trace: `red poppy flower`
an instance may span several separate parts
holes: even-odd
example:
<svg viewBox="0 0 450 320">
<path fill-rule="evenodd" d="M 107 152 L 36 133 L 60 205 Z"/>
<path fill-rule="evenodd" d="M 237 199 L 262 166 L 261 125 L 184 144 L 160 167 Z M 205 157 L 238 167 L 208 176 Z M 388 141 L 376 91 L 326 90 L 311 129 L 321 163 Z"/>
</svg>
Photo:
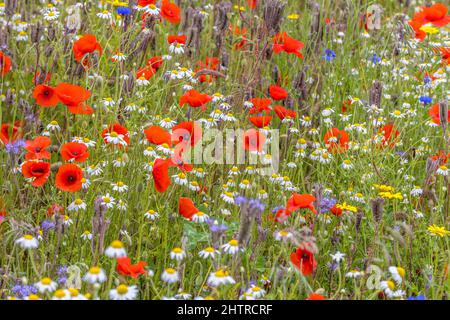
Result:
<svg viewBox="0 0 450 320">
<path fill-rule="evenodd" d="M 125 276 L 130 276 L 134 278 L 137 278 L 138 276 L 146 273 L 146 271 L 144 268 L 147 264 L 147 263 L 143 261 L 139 261 L 139 262 L 135 264 L 131 264 L 131 259 L 128 257 L 122 257 L 116 259 L 117 263 L 116 269 L 119 274 Z"/>
<path fill-rule="evenodd" d="M 294 119 L 297 117 L 297 113 L 293 110 L 287 109 L 281 106 L 277 105 L 278 106 L 274 106 L 273 109 L 277 116 L 282 120 L 283 120 L 287 117 Z"/>
<path fill-rule="evenodd" d="M 337 128 L 330 128 L 326 133 L 324 137 L 324 141 L 327 146 L 328 146 L 328 150 L 331 152 L 337 153 L 341 153 L 347 150 L 348 149 L 348 145 L 349 137 L 346 131 L 342 130 L 340 130 Z"/>
<path fill-rule="evenodd" d="M 32 186 L 37 187 L 41 186 L 47 181 L 50 174 L 50 163 L 46 162 L 36 161 L 26 161 L 23 165 L 21 171 L 25 178 L 35 178 L 32 182 Z"/>
<path fill-rule="evenodd" d="M 153 144 L 160 145 L 164 143 L 168 144 L 170 147 L 172 143 L 171 138 L 171 134 L 162 128 L 158 126 L 152 126 L 144 130 L 144 132 L 148 141 Z"/>
<path fill-rule="evenodd" d="M 430 108 L 428 112 L 432 120 L 435 124 L 440 124 L 440 111 L 439 104 L 436 104 L 431 107 Z M 447 121 L 450 116 L 450 110 L 448 110 L 447 119 Z"/>
<path fill-rule="evenodd" d="M 3 208 L 1 209 L 0 210 L 0 225 L 2 224 L 5 219 L 7 215 L 7 211 Z"/>
<path fill-rule="evenodd" d="M 263 148 L 266 139 L 265 135 L 261 132 L 255 129 L 250 129 L 246 131 L 245 130 L 243 137 L 243 148 L 248 151 L 254 151 L 261 152 Z"/>
<path fill-rule="evenodd" d="M 78 40 L 74 42 L 73 46 L 73 50 L 74 56 L 76 61 L 79 62 L 85 63 L 85 55 L 88 54 L 95 52 L 93 51 L 98 51 L 101 56 L 102 52 L 102 48 L 101 46 L 97 41 L 95 35 L 90 34 L 86 34 L 79 38 Z"/>
<path fill-rule="evenodd" d="M 272 85 L 270 86 L 269 87 L 269 91 L 270 95 L 273 100 L 283 100 L 288 97 L 288 92 L 280 86 Z"/>
<path fill-rule="evenodd" d="M 439 163 L 441 166 L 446 164 L 450 155 L 450 154 L 446 154 L 443 150 L 439 150 L 439 152 L 435 155 L 430 158 L 434 161 L 439 160 Z"/>
<path fill-rule="evenodd" d="M 155 71 L 159 69 L 164 62 L 164 61 L 161 56 L 157 56 L 150 58 L 147 62 L 147 66 L 148 66 L 152 67 Z"/>
<path fill-rule="evenodd" d="M 415 14 L 412 20 L 418 22 L 422 26 L 429 23 L 433 24 L 436 27 L 443 27 L 450 23 L 450 16 L 447 16 L 448 8 L 444 4 L 440 3 L 436 3 L 429 7 L 424 6 L 421 11 Z"/>
<path fill-rule="evenodd" d="M 166 191 L 169 186 L 170 186 L 171 182 L 168 171 L 171 161 L 171 159 L 161 159 L 159 158 L 155 160 L 153 167 L 152 174 L 156 190 L 161 193 Z"/>
<path fill-rule="evenodd" d="M 205 104 L 212 100 L 212 97 L 206 94 L 199 93 L 199 92 L 193 89 L 186 92 L 186 93 L 182 95 L 179 102 L 181 107 L 182 106 L 187 103 L 192 107 L 201 107 L 203 111 L 207 109 L 206 108 Z"/>
<path fill-rule="evenodd" d="M 316 199 L 315 197 L 309 194 L 301 194 L 293 193 L 292 195 L 287 202 L 286 209 L 285 209 L 288 214 L 289 214 L 299 209 L 308 209 L 312 211 L 313 213 L 317 213 L 315 207 L 314 209 L 313 203 Z"/>
<path fill-rule="evenodd" d="M 171 44 L 173 43 L 184 44 L 186 43 L 187 36 L 183 35 L 169 35 L 167 38 L 168 43 Z"/>
<path fill-rule="evenodd" d="M 138 2 L 138 6 L 143 7 L 147 6 L 151 4 L 155 4 L 157 0 L 139 0 Z"/>
<path fill-rule="evenodd" d="M 442 47 L 438 49 L 441 55 L 443 64 L 450 64 L 450 47 Z"/>
<path fill-rule="evenodd" d="M 204 61 L 201 61 L 197 62 L 198 68 L 194 71 L 197 72 L 203 69 L 217 70 L 218 68 L 219 63 L 219 59 L 215 57 L 206 57 Z M 201 74 L 198 78 L 199 81 L 203 83 L 204 82 L 212 82 L 216 77 L 212 75 L 209 75 Z"/>
<path fill-rule="evenodd" d="M 340 217 L 342 215 L 343 211 L 341 208 L 337 208 L 336 206 L 333 206 L 330 210 L 332 214 L 338 217 Z"/>
<path fill-rule="evenodd" d="M 271 112 L 271 110 L 270 106 L 272 102 L 269 98 L 253 98 L 249 101 L 251 102 L 253 106 L 249 111 L 250 114 L 253 114 L 265 112 L 267 114 Z"/>
<path fill-rule="evenodd" d="M 11 68 L 11 59 L 0 50 L 0 76 L 2 76 L 2 77 L 9 73 L 9 72 Z"/>
<path fill-rule="evenodd" d="M 305 276 L 311 275 L 316 269 L 317 267 L 317 263 L 315 259 L 314 254 L 310 251 L 304 248 L 297 248 L 296 252 L 295 252 L 290 255 L 290 259 L 291 261 L 298 270 Z"/>
<path fill-rule="evenodd" d="M 77 162 L 84 162 L 89 156 L 89 152 L 86 150 L 88 149 L 86 145 L 82 143 L 76 142 L 70 142 L 62 145 L 61 150 L 61 155 L 64 160 L 68 161 L 73 160 Z"/>
<path fill-rule="evenodd" d="M 60 166 L 56 175 L 55 183 L 57 188 L 63 191 L 71 192 L 75 192 L 81 190 L 82 186 L 83 172 L 81 168 L 74 164 L 64 164 Z"/>
<path fill-rule="evenodd" d="M 84 103 L 91 96 L 91 92 L 79 86 L 66 83 L 62 83 L 54 88 L 57 95 L 61 102 L 67 106 L 69 111 L 74 114 L 93 114 L 93 109 Z"/>
<path fill-rule="evenodd" d="M 108 143 L 107 139 L 107 135 L 114 136 L 120 135 L 122 136 L 124 141 L 129 145 L 130 141 L 129 137 L 129 133 L 127 129 L 123 126 L 118 123 L 116 123 L 111 125 L 107 128 L 103 130 L 102 135 L 106 144 Z"/>
<path fill-rule="evenodd" d="M 189 220 L 192 220 L 192 216 L 199 211 L 195 206 L 192 200 L 188 198 L 180 197 L 179 200 L 179 214 Z"/>
<path fill-rule="evenodd" d="M 202 136 L 202 128 L 193 121 L 186 121 L 174 126 L 172 129 L 172 141 L 177 144 L 181 142 L 190 142 L 190 146 L 194 146 L 197 142 L 201 140 Z"/>
<path fill-rule="evenodd" d="M 233 35 L 234 35 L 242 39 L 234 45 L 234 48 L 237 50 L 241 49 L 248 41 L 246 36 L 247 30 L 246 28 L 242 28 L 242 29 L 237 26 L 230 25 L 230 27 L 229 28 Z"/>
<path fill-rule="evenodd" d="M 2 124 L 1 127 L 0 135 L 0 139 L 5 145 L 9 143 L 13 142 L 17 139 L 18 139 L 22 136 L 21 125 L 18 125 L 14 124 L 13 126 L 9 124 Z"/>
<path fill-rule="evenodd" d="M 422 25 L 419 21 L 413 20 L 412 20 L 408 22 L 409 24 L 413 29 L 415 33 L 415 38 L 421 41 L 422 41 L 426 38 L 427 34 L 422 30 L 420 29 Z"/>
<path fill-rule="evenodd" d="M 255 9 L 257 5 L 257 0 L 247 0 L 247 2 L 249 6 L 251 9 Z"/>
<path fill-rule="evenodd" d="M 272 39 L 273 45 L 273 51 L 278 54 L 279 53 L 284 51 L 285 52 L 289 54 L 293 54 L 300 58 L 304 58 L 301 52 L 300 51 L 304 46 L 305 45 L 301 42 L 288 36 L 286 32 L 283 32 L 278 34 Z"/>
<path fill-rule="evenodd" d="M 353 103 L 354 102 L 350 99 L 346 100 L 342 103 L 342 105 L 341 109 L 342 113 L 346 113 Z"/>
<path fill-rule="evenodd" d="M 395 145 L 396 139 L 397 139 L 399 135 L 399 131 L 398 130 L 394 128 L 393 124 L 388 124 L 381 128 L 378 132 L 383 134 L 382 140 L 382 144 L 385 145 L 389 145 L 389 147 L 394 147 Z"/>
<path fill-rule="evenodd" d="M 170 23 L 175 24 L 179 24 L 181 20 L 180 13 L 181 13 L 181 9 L 174 3 L 172 3 L 168 0 L 163 0 L 162 2 L 160 14 L 163 18 L 169 21 Z"/>
<path fill-rule="evenodd" d="M 255 116 L 251 117 L 248 117 L 249 121 L 254 125 L 259 128 L 262 128 L 269 125 L 271 120 L 272 120 L 272 116 Z"/>
<path fill-rule="evenodd" d="M 315 293 L 311 293 L 306 300 L 325 300 L 327 299 L 323 296 L 319 294 Z"/>
<path fill-rule="evenodd" d="M 60 101 L 58 96 L 53 88 L 49 86 L 45 85 L 39 85 L 35 87 L 35 88 L 32 95 L 36 100 L 36 104 L 43 107 L 55 107 L 58 103 Z"/>
<path fill-rule="evenodd" d="M 150 66 L 144 66 L 144 67 L 137 70 L 136 75 L 137 79 L 144 78 L 147 80 L 148 80 L 154 75 L 156 70 Z"/>
<path fill-rule="evenodd" d="M 26 141 L 26 143 L 25 150 L 29 151 L 28 152 L 25 156 L 25 160 L 29 160 L 50 159 L 51 155 L 46 149 L 51 143 L 51 140 L 47 137 L 43 136 L 39 136 L 33 140 L 30 140 Z"/>
</svg>

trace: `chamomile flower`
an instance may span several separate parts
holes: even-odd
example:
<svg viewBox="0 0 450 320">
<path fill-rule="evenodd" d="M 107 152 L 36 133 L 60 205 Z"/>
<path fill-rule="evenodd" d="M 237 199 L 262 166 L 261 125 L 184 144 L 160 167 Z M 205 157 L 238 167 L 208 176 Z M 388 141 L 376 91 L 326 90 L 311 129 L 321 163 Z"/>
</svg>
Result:
<svg viewBox="0 0 450 320">
<path fill-rule="evenodd" d="M 57 121 L 54 120 L 50 122 L 46 127 L 47 130 L 52 131 L 60 131 L 61 128 L 60 127 Z"/>
<path fill-rule="evenodd" d="M 232 239 L 227 243 L 223 245 L 222 246 L 223 251 L 226 253 L 233 255 L 239 252 L 240 250 L 238 243 L 239 242 L 235 239 Z"/>
<path fill-rule="evenodd" d="M 343 169 L 344 169 L 348 170 L 353 168 L 353 164 L 352 164 L 351 160 L 350 160 L 347 159 L 343 161 L 341 165 Z"/>
<path fill-rule="evenodd" d="M 274 234 L 274 238 L 278 241 L 286 241 L 290 239 L 293 235 L 290 231 L 284 230 L 279 230 L 281 231 L 276 231 Z"/>
<path fill-rule="evenodd" d="M 118 240 L 114 240 L 110 245 L 105 251 L 105 255 L 111 258 L 118 258 L 126 256 L 126 251 L 122 242 Z"/>
<path fill-rule="evenodd" d="M 57 283 L 51 280 L 53 279 L 46 277 L 44 278 L 43 278 L 38 282 L 33 285 L 38 289 L 38 290 L 40 293 L 53 292 L 57 287 Z"/>
<path fill-rule="evenodd" d="M 138 292 L 137 286 L 128 286 L 124 284 L 120 284 L 117 288 L 113 289 L 110 290 L 109 295 L 112 300 L 133 300 L 137 298 Z"/>
<path fill-rule="evenodd" d="M 68 211 L 73 211 L 77 212 L 80 210 L 85 210 L 87 206 L 86 207 L 86 203 L 82 200 L 83 199 L 77 198 L 67 207 Z"/>
<path fill-rule="evenodd" d="M 92 240 L 93 236 L 91 232 L 88 230 L 87 230 L 83 232 L 81 236 L 82 239 L 85 240 Z"/>
<path fill-rule="evenodd" d="M 110 20 L 112 18 L 112 14 L 107 10 L 103 10 L 103 11 L 96 14 L 96 16 L 100 18 L 101 19 L 106 20 Z"/>
<path fill-rule="evenodd" d="M 437 170 L 436 173 L 443 176 L 448 176 L 450 171 L 447 167 L 443 165 L 444 166 L 440 166 Z"/>
<path fill-rule="evenodd" d="M 254 285 L 253 285 L 245 292 L 250 295 L 256 299 L 258 299 L 263 297 L 266 295 L 266 291 L 262 288 L 258 286 Z"/>
<path fill-rule="evenodd" d="M 197 223 L 202 223 L 206 222 L 209 218 L 210 217 L 206 214 L 200 211 L 199 211 L 192 215 L 192 221 L 193 221 Z"/>
<path fill-rule="evenodd" d="M 224 191 L 226 192 L 222 192 L 222 194 L 220 196 L 224 202 L 229 203 L 233 204 L 235 200 L 234 198 L 234 194 L 232 192 Z"/>
<path fill-rule="evenodd" d="M 220 252 L 214 248 L 212 247 L 208 247 L 202 250 L 198 253 L 201 258 L 205 259 L 210 258 L 214 259 L 217 254 L 220 254 Z"/>
<path fill-rule="evenodd" d="M 115 199 L 108 193 L 106 195 L 101 197 L 102 202 L 100 203 L 105 206 L 109 209 L 114 207 L 115 203 Z"/>
<path fill-rule="evenodd" d="M 187 185 L 188 183 L 187 177 L 185 173 L 181 172 L 177 174 L 172 176 L 175 184 L 180 185 Z"/>
<path fill-rule="evenodd" d="M 19 245 L 21 247 L 25 249 L 34 249 L 38 247 L 39 246 L 39 242 L 38 239 L 31 235 L 29 234 L 27 234 L 22 237 L 16 240 L 15 243 Z"/>
<path fill-rule="evenodd" d="M 149 146 L 143 151 L 145 152 L 143 152 L 145 156 L 156 157 L 157 157 L 157 153 L 154 148 L 155 147 Z"/>
<path fill-rule="evenodd" d="M 106 275 L 104 270 L 96 266 L 94 266 L 89 269 L 89 271 L 84 275 L 83 279 L 84 281 L 90 283 L 90 284 L 101 283 L 105 282 L 107 279 Z"/>
<path fill-rule="evenodd" d="M 177 122 L 168 117 L 167 117 L 163 119 L 159 122 L 159 124 L 160 126 L 166 129 L 171 129 L 176 123 Z"/>
<path fill-rule="evenodd" d="M 219 270 L 210 274 L 207 281 L 207 284 L 212 287 L 217 287 L 222 285 L 235 284 L 235 280 L 231 277 L 227 271 L 222 269 L 219 269 Z"/>
<path fill-rule="evenodd" d="M 161 275 L 161 280 L 167 283 L 175 283 L 179 281 L 179 277 L 178 273 L 175 269 L 171 268 L 166 268 Z"/>
<path fill-rule="evenodd" d="M 181 261 L 186 257 L 186 253 L 183 249 L 179 247 L 175 247 L 175 248 L 171 250 L 170 255 L 171 259 L 173 259 L 177 261 Z"/>
<path fill-rule="evenodd" d="M 118 182 L 112 184 L 113 191 L 116 191 L 120 193 L 124 192 L 128 190 L 128 186 L 123 183 L 122 181 L 118 181 Z"/>
<path fill-rule="evenodd" d="M 149 210 L 143 215 L 147 218 L 151 220 L 155 220 L 159 217 L 159 213 L 153 210 Z"/>
<path fill-rule="evenodd" d="M 398 285 L 400 285 L 402 283 L 403 279 L 405 276 L 405 271 L 404 269 L 400 267 L 390 266 L 388 269 L 391 274 L 392 277 L 397 284 Z"/>
</svg>

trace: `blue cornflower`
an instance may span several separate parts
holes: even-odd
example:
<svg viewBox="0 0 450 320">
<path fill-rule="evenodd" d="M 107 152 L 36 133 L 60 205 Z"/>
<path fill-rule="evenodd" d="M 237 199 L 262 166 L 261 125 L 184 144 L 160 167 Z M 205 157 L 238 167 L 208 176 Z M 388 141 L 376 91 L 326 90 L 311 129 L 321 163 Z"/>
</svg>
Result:
<svg viewBox="0 0 450 320">
<path fill-rule="evenodd" d="M 324 54 L 323 57 L 326 61 L 332 61 L 336 58 L 336 54 L 333 50 L 329 49 L 326 49 Z"/>
<path fill-rule="evenodd" d="M 381 57 L 380 57 L 375 53 L 374 53 L 371 59 L 371 60 L 373 64 L 377 64 L 381 62 L 382 61 Z"/>
<path fill-rule="evenodd" d="M 414 296 L 416 297 L 412 296 L 408 297 L 407 300 L 426 300 L 426 297 L 423 295 L 417 295 L 419 296 Z"/>
<path fill-rule="evenodd" d="M 420 102 L 424 104 L 431 104 L 433 100 L 431 97 L 427 96 L 420 96 L 419 99 Z"/>
<path fill-rule="evenodd" d="M 129 15 L 131 13 L 131 9 L 130 9 L 127 7 L 118 7 L 117 9 L 117 13 L 121 15 Z"/>
</svg>

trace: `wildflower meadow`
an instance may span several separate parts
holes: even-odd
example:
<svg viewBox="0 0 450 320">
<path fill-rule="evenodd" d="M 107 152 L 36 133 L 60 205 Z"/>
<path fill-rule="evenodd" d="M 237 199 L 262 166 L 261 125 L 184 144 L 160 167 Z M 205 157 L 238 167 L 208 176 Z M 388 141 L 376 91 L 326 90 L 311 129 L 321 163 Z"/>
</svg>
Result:
<svg viewBox="0 0 450 320">
<path fill-rule="evenodd" d="M 92 0 L 2 0 L 0 10 L 0 300 L 447 300 L 450 289 L 450 130 L 449 125 L 450 19 L 448 3 L 423 0 Z"/>
</svg>

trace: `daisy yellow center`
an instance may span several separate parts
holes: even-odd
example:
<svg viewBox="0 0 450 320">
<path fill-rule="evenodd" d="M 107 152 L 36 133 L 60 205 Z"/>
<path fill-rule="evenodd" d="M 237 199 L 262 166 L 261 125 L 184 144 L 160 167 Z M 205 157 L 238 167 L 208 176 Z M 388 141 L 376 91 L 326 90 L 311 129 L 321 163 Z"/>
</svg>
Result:
<svg viewBox="0 0 450 320">
<path fill-rule="evenodd" d="M 101 270 L 99 267 L 91 267 L 89 271 L 89 273 L 94 274 L 99 274 Z"/>
<path fill-rule="evenodd" d="M 120 181 L 118 183 L 117 181 L 117 186 L 120 187 L 124 186 L 124 183 Z"/>
<path fill-rule="evenodd" d="M 280 236 L 285 237 L 289 234 L 287 231 L 283 230 L 279 232 Z"/>
<path fill-rule="evenodd" d="M 116 240 L 111 243 L 111 247 L 112 247 L 116 249 L 124 248 L 123 247 L 123 243 L 121 241 L 117 240 Z"/>
<path fill-rule="evenodd" d="M 177 247 L 173 249 L 172 252 L 177 254 L 181 254 L 183 251 L 181 248 Z"/>
<path fill-rule="evenodd" d="M 387 283 L 389 289 L 393 290 L 395 289 L 395 285 L 393 281 L 389 280 Z"/>
<path fill-rule="evenodd" d="M 201 217 L 205 215 L 203 212 L 200 211 L 195 214 L 200 217 Z"/>
<path fill-rule="evenodd" d="M 169 268 L 165 270 L 167 272 L 165 273 L 171 274 L 175 274 L 176 270 L 172 268 Z"/>
<path fill-rule="evenodd" d="M 25 234 L 23 238 L 26 240 L 32 240 L 33 238 L 33 236 L 28 234 L 26 236 Z"/>
<path fill-rule="evenodd" d="M 215 249 L 211 247 L 206 248 L 204 251 L 210 253 L 216 252 L 215 251 Z"/>
<path fill-rule="evenodd" d="M 54 125 L 58 125 L 58 122 L 54 120 L 50 122 L 50 124 L 56 126 Z"/>
<path fill-rule="evenodd" d="M 77 205 L 80 205 L 84 202 L 80 199 L 78 197 L 75 201 L 76 206 Z"/>
<path fill-rule="evenodd" d="M 156 6 L 154 4 L 150 4 L 149 7 L 149 8 L 154 10 L 155 8 L 156 10 Z"/>
<path fill-rule="evenodd" d="M 58 298 L 62 298 L 67 294 L 63 291 L 65 290 L 60 289 L 56 291 L 55 290 L 54 296 Z"/>
<path fill-rule="evenodd" d="M 261 288 L 256 286 L 254 287 L 252 287 L 252 292 L 260 292 L 261 290 Z"/>
<path fill-rule="evenodd" d="M 51 279 L 47 277 L 45 279 L 44 277 L 41 281 L 41 284 L 46 285 L 50 285 L 51 283 Z"/>
<path fill-rule="evenodd" d="M 399 275 L 403 278 L 405 275 L 405 270 L 403 268 L 399 267 L 397 267 L 397 271 Z"/>
<path fill-rule="evenodd" d="M 39 300 L 39 296 L 35 294 L 32 294 L 28 296 L 28 300 Z"/>
<path fill-rule="evenodd" d="M 122 295 L 127 294 L 128 292 L 128 288 L 127 286 L 122 284 L 123 285 L 119 285 L 117 288 L 117 293 L 121 294 Z"/>
<path fill-rule="evenodd" d="M 73 288 L 69 288 L 68 290 L 73 298 L 74 297 L 75 297 L 79 295 L 79 291 L 77 289 Z"/>
<path fill-rule="evenodd" d="M 111 199 L 108 197 L 104 197 L 103 200 L 103 202 L 108 203 L 110 203 Z"/>
<path fill-rule="evenodd" d="M 229 243 L 230 246 L 238 246 L 238 241 L 234 239 L 232 240 L 230 240 Z"/>
<path fill-rule="evenodd" d="M 228 272 L 227 272 L 223 270 L 218 270 L 220 271 L 215 272 L 215 276 L 219 278 L 222 278 L 228 276 Z"/>
</svg>

